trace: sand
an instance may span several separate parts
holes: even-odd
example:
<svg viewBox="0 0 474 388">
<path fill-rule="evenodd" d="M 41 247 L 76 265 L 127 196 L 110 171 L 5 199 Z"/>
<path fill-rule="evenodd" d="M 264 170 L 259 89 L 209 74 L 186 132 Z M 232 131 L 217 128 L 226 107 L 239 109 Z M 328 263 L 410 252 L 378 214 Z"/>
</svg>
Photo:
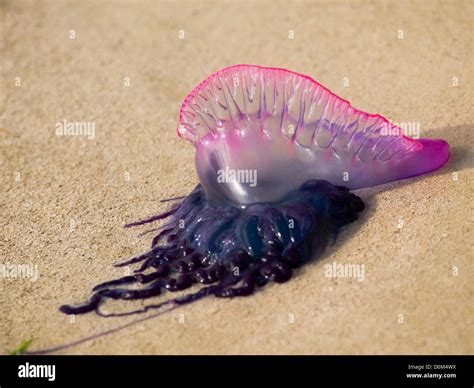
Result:
<svg viewBox="0 0 474 388">
<path fill-rule="evenodd" d="M 175 133 L 181 101 L 194 86 L 217 69 L 242 62 L 286 68 L 312 76 L 358 108 L 420 129 L 422 137 L 445 138 L 452 146 L 452 158 L 443 169 L 429 175 L 358 192 L 368 206 L 359 221 L 347 227 L 321 259 L 301 269 L 290 283 L 268 286 L 251 297 L 228 301 L 212 297 L 99 339 L 57 353 L 62 354 L 458 354 L 474 353 L 473 212 L 474 173 L 473 138 L 474 124 L 473 1 L 449 1 L 320 3 L 288 2 L 185 2 L 1 1 L 2 20 L 1 213 L 1 264 L 38 266 L 38 278 L 0 278 L 0 352 L 8 352 L 23 341 L 33 337 L 32 349 L 52 346 L 120 325 L 130 319 L 77 316 L 75 320 L 58 312 L 58 305 L 86 300 L 93 285 L 122 275 L 124 270 L 112 267 L 112 262 L 146 250 L 150 238 L 136 238 L 145 228 L 126 230 L 121 225 L 167 209 L 158 199 L 187 194 L 196 184 L 192 145 L 179 139 Z M 326 264 L 364 264 L 364 279 L 325 277 Z M 94 138 L 56 135 L 57 126 L 65 121 L 95 123 Z"/>
</svg>

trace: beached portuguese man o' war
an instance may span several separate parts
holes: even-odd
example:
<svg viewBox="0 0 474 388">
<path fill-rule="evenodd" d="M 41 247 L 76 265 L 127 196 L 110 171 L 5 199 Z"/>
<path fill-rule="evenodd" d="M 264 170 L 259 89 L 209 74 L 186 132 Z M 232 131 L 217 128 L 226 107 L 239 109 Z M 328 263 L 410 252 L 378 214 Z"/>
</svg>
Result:
<svg viewBox="0 0 474 388">
<path fill-rule="evenodd" d="M 102 316 L 113 316 L 140 313 L 170 305 L 183 305 L 211 295 L 226 298 L 250 295 L 265 284 L 287 282 L 298 267 L 318 257 L 343 226 L 356 220 L 364 207 L 362 200 L 350 191 L 427 173 L 444 165 L 449 157 L 449 146 L 444 140 L 412 139 L 403 135 L 402 130 L 381 116 L 359 111 L 311 78 L 288 70 L 250 65 L 238 65 L 217 71 L 196 87 L 186 98 L 181 108 L 178 135 L 195 145 L 195 167 L 200 182 L 188 196 L 173 199 L 167 212 L 127 226 L 159 222 L 149 251 L 117 265 L 122 266 L 136 265 L 133 274 L 95 286 L 91 298 L 82 305 L 60 307 L 63 313 L 78 314 L 93 311 Z M 142 307 L 118 313 L 104 313 L 100 308 L 107 299 L 130 300 L 152 299 Z M 166 297 L 165 293 L 186 290 L 177 297 Z"/>
</svg>

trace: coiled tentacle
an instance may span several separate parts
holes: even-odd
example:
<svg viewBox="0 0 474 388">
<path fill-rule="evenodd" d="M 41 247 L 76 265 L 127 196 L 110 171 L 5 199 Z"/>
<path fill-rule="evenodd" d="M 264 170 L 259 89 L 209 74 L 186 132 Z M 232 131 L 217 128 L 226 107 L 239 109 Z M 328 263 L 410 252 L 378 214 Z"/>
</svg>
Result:
<svg viewBox="0 0 474 388">
<path fill-rule="evenodd" d="M 313 180 L 305 183 L 296 191 L 290 193 L 277 203 L 257 203 L 242 207 L 232 204 L 217 206 L 208 201 L 200 184 L 181 202 L 162 214 L 128 225 L 141 225 L 164 219 L 169 220 L 158 228 L 159 232 L 153 239 L 151 251 L 115 265 L 122 266 L 141 263 L 134 274 L 100 284 L 93 288 L 94 293 L 86 304 L 78 306 L 62 306 L 60 311 L 70 314 L 79 314 L 95 310 L 101 316 L 128 315 L 132 313 L 142 313 L 171 303 L 185 304 L 209 295 L 226 298 L 249 295 L 259 286 L 272 282 L 281 283 L 290 279 L 294 269 L 305 263 L 313 255 L 322 252 L 330 240 L 335 238 L 340 228 L 356 219 L 364 207 L 362 201 L 343 186 L 335 186 L 325 181 Z M 106 299 L 123 300 L 146 299 L 160 295 L 166 291 L 173 292 L 186 290 L 197 284 L 202 284 L 203 288 L 196 292 L 126 313 L 104 315 L 98 308 Z"/>
</svg>

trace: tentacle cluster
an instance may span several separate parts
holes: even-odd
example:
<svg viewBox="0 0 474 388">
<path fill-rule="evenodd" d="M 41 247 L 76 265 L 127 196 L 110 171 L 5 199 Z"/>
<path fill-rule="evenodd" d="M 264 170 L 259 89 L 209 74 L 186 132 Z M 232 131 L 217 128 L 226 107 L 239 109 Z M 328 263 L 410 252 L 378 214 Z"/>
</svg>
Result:
<svg viewBox="0 0 474 388">
<path fill-rule="evenodd" d="M 151 308 L 157 308 L 169 303 L 185 304 L 211 294 L 220 297 L 244 296 L 253 293 L 257 286 L 262 286 L 271 281 L 278 283 L 285 282 L 291 278 L 293 270 L 315 255 L 321 252 L 336 235 L 342 226 L 355 220 L 364 207 L 363 202 L 345 187 L 333 185 L 327 181 L 313 180 L 305 183 L 296 191 L 290 193 L 278 203 L 255 203 L 241 208 L 233 204 L 215 206 L 207 200 L 200 184 L 186 198 L 162 214 L 126 226 L 136 226 L 168 218 L 167 222 L 152 231 L 157 233 L 148 252 L 116 265 L 125 266 L 139 263 L 140 267 L 132 275 L 100 284 L 93 289 L 94 293 L 87 303 L 79 306 L 62 306 L 60 311 L 70 314 L 77 314 L 93 311 L 103 315 L 99 310 L 100 304 L 107 299 L 137 300 L 154 297 L 167 290 L 173 292 L 187 289 L 198 282 L 205 285 L 197 292 L 127 313 L 144 312 Z"/>
</svg>

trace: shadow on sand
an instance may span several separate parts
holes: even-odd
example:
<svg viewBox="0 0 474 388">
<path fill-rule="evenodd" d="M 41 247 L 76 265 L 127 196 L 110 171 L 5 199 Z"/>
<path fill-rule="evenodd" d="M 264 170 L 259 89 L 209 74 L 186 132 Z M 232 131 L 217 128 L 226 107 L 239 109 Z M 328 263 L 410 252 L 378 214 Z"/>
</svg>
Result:
<svg viewBox="0 0 474 388">
<path fill-rule="evenodd" d="M 328 247 L 317 260 L 323 260 L 356 234 L 361 224 L 365 223 L 375 212 L 376 206 L 376 196 L 381 193 L 390 190 L 412 184 L 418 180 L 429 179 L 433 176 L 439 176 L 450 175 L 455 172 L 459 172 L 466 169 L 474 168 L 474 153 L 473 146 L 474 124 L 451 127 L 439 128 L 424 132 L 422 137 L 434 139 L 445 139 L 450 145 L 451 156 L 447 163 L 441 168 L 431 173 L 364 189 L 354 190 L 354 193 L 361 197 L 366 207 L 360 215 L 358 220 L 351 224 L 345 227 L 338 237 L 336 242 Z"/>
</svg>

